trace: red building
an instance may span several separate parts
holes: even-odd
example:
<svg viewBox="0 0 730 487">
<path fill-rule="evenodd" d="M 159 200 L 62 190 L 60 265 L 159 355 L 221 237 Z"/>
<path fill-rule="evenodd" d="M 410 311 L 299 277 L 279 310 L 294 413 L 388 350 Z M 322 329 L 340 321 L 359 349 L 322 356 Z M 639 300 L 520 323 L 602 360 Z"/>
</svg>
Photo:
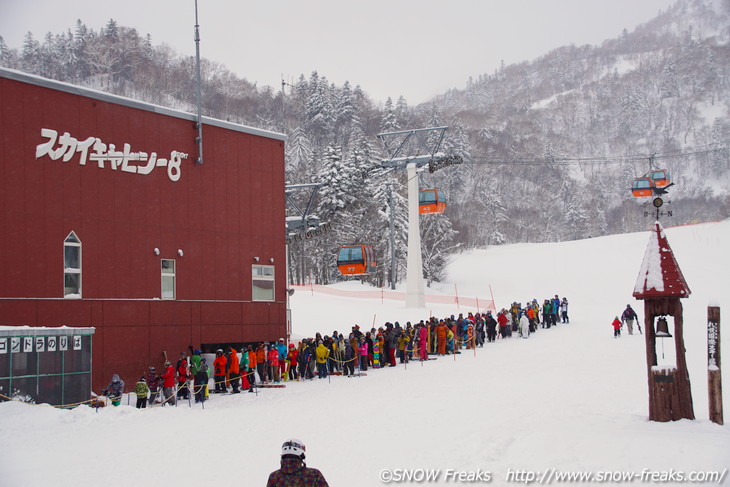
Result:
<svg viewBox="0 0 730 487">
<path fill-rule="evenodd" d="M 287 334 L 284 135 L 210 119 L 203 119 L 204 161 L 198 165 L 196 116 L 0 68 L 0 224 L 5 232 L 0 244 L 0 264 L 5 276 L 0 282 L 0 325 L 96 327 L 93 343 L 93 388 L 96 392 L 117 372 L 131 385 L 152 365 L 161 367 L 165 350 L 173 361 L 190 346 L 206 349 L 221 344 L 275 340 Z"/>
</svg>

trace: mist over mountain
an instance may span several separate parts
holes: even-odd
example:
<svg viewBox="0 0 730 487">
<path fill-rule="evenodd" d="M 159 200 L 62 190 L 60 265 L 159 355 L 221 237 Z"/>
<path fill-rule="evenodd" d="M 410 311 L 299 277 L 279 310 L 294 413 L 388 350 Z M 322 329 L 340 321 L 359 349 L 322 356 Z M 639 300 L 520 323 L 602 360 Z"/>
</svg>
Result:
<svg viewBox="0 0 730 487">
<path fill-rule="evenodd" d="M 379 163 L 385 155 L 376 134 L 425 127 L 449 126 L 440 151 L 463 157 L 464 164 L 421 175 L 421 188 L 443 189 L 449 202 L 444 214 L 422 216 L 424 271 L 429 282 L 439 280 L 450 255 L 464 249 L 509 243 L 560 241 L 636 231 L 651 225 L 656 215 L 648 197 L 638 201 L 630 192 L 631 182 L 653 167 L 669 170 L 673 182 L 661 218 L 664 225 L 723 219 L 730 216 L 730 0 L 680 0 L 654 19 L 599 46 L 564 46 L 539 57 L 470 78 L 464 90 L 451 90 L 424 104 L 409 106 L 406 94 L 377 105 L 354 80 L 337 87 L 323 73 L 311 72 L 278 91 L 238 76 L 222 65 L 202 59 L 203 115 L 287 133 L 286 163 L 289 183 L 321 182 L 315 215 L 331 229 L 304 239 L 292 234 L 292 278 L 298 283 L 311 276 L 323 284 L 340 279 L 334 261 L 338 246 L 362 241 L 373 245 L 381 263 L 390 261 L 390 204 L 387 182 L 394 185 L 396 280 L 405 275 L 407 220 L 405 170 L 385 174 Z M 112 20 L 97 33 L 80 22 L 63 33 L 48 34 L 41 42 L 28 33 L 22 46 L 8 47 L 0 36 L 0 65 L 176 109 L 195 112 L 195 59 L 177 54 L 174 50 Z M 388 280 L 389 266 L 381 266 L 369 279 L 381 285 Z M 292 194 L 293 202 L 304 208 L 308 193 Z"/>
</svg>

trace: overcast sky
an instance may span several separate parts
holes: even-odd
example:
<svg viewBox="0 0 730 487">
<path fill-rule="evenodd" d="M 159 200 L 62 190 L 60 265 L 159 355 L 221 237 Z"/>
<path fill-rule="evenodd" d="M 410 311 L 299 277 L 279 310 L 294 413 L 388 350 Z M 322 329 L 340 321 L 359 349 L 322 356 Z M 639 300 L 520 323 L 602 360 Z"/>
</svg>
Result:
<svg viewBox="0 0 730 487">
<path fill-rule="evenodd" d="M 264 0 L 198 0 L 202 57 L 221 63 L 236 74 L 262 86 L 267 84 L 280 90 L 282 77 L 288 82 L 315 71 L 338 85 L 347 80 L 354 86 L 359 84 L 377 103 L 402 95 L 413 106 L 451 88 L 464 88 L 469 77 L 493 73 L 502 60 L 507 64 L 534 59 L 561 45 L 599 45 L 603 40 L 618 37 L 624 28 L 630 31 L 673 4 L 674 0 Z M 21 48 L 25 34 L 30 31 L 40 42 L 48 31 L 57 34 L 70 28 L 73 32 L 77 18 L 97 32 L 111 19 L 124 26 L 136 28 L 141 35 L 151 34 L 154 45 L 166 43 L 182 54 L 194 55 L 195 0 L 0 0 L 0 34 L 10 48 Z"/>
</svg>

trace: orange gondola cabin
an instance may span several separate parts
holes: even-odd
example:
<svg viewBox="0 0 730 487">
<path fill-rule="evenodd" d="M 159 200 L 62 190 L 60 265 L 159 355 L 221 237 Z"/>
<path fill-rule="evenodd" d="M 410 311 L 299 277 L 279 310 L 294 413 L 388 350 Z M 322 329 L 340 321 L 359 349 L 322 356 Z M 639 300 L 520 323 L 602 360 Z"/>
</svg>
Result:
<svg viewBox="0 0 730 487">
<path fill-rule="evenodd" d="M 632 185 L 632 195 L 637 198 L 654 196 L 654 195 L 666 193 L 666 188 L 673 185 L 670 180 L 669 172 L 664 169 L 651 169 L 648 173 L 641 177 L 634 179 Z"/>
<path fill-rule="evenodd" d="M 653 180 L 649 177 L 643 177 L 639 178 L 635 178 L 632 184 L 632 195 L 635 197 L 651 197 L 654 192 L 654 184 Z"/>
<path fill-rule="evenodd" d="M 342 275 L 364 275 L 369 274 L 376 268 L 376 263 L 374 251 L 370 245 L 357 244 L 353 245 L 342 246 L 339 251 L 337 259 L 338 268 Z"/>
<path fill-rule="evenodd" d="M 662 188 L 667 187 L 670 183 L 669 171 L 662 169 L 660 170 L 652 170 L 649 176 L 653 182 L 656 188 Z"/>
<path fill-rule="evenodd" d="M 419 213 L 422 214 L 443 213 L 446 207 L 446 200 L 443 192 L 438 189 L 428 189 L 419 191 Z"/>
</svg>

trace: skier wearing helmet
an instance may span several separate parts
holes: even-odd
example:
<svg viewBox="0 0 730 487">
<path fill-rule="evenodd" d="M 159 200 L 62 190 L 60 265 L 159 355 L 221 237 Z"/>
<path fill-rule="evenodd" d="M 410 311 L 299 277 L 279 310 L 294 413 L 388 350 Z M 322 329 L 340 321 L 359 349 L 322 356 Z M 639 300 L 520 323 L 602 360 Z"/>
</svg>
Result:
<svg viewBox="0 0 730 487">
<path fill-rule="evenodd" d="M 281 453 L 281 468 L 271 473 L 268 479 L 267 487 L 298 487 L 302 486 L 321 487 L 328 487 L 328 484 L 323 475 L 318 469 L 310 468 L 304 463 L 305 457 L 305 446 L 300 440 L 294 439 L 289 439 L 283 443 Z"/>
</svg>

